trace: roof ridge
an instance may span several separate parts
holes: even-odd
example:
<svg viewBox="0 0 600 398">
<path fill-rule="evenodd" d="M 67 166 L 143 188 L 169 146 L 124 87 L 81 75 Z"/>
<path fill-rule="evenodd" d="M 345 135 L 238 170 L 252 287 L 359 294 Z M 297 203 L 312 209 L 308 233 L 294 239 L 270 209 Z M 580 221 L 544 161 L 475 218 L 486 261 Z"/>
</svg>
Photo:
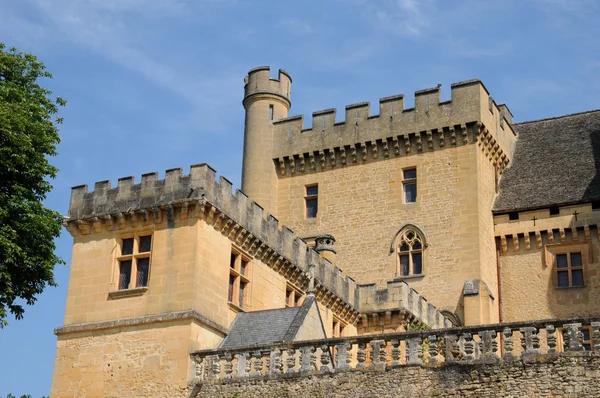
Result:
<svg viewBox="0 0 600 398">
<path fill-rule="evenodd" d="M 537 122 L 546 121 L 564 118 L 573 116 L 577 116 L 596 112 L 600 112 L 600 109 L 592 109 L 594 110 L 589 110 L 585 111 L 572 113 L 563 115 L 550 117 L 546 118 L 538 119 L 527 121 L 512 124 L 513 126 Z"/>
</svg>

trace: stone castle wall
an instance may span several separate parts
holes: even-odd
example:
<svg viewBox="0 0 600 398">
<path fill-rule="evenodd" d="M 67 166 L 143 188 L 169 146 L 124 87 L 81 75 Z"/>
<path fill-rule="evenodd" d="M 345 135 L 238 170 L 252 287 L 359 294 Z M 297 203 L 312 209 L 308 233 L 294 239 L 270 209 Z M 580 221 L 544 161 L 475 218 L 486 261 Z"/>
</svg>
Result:
<svg viewBox="0 0 600 398">
<path fill-rule="evenodd" d="M 412 366 L 370 370 L 355 370 L 329 374 L 297 375 L 283 375 L 254 379 L 208 382 L 197 385 L 191 397 L 209 396 L 214 397 L 286 396 L 291 398 L 310 397 L 453 397 L 583 397 L 600 396 L 600 384 L 596 382 L 600 374 L 600 357 L 596 355 L 573 354 L 550 357 L 542 355 L 523 361 L 481 364 L 434 364 L 430 366 Z"/>
</svg>

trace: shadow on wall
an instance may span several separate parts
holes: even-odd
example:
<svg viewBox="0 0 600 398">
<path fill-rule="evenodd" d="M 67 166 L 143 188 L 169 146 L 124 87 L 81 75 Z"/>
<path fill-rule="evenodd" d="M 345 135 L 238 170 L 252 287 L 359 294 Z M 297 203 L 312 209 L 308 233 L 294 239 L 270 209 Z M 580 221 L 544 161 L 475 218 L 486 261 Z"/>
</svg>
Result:
<svg viewBox="0 0 600 398">
<path fill-rule="evenodd" d="M 588 185 L 582 199 L 591 201 L 592 199 L 600 197 L 600 129 L 595 129 L 589 133 L 589 137 L 592 147 L 593 159 L 594 157 L 595 174 L 593 178 Z"/>
</svg>

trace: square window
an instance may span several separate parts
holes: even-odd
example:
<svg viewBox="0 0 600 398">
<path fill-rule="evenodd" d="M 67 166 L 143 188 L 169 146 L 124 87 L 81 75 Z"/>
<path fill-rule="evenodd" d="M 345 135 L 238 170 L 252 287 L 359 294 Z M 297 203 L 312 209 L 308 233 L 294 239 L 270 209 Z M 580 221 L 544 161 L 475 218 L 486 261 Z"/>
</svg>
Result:
<svg viewBox="0 0 600 398">
<path fill-rule="evenodd" d="M 313 196 L 318 195 L 318 186 L 316 185 L 312 186 L 310 186 L 306 188 L 307 192 L 307 196 Z"/>
<path fill-rule="evenodd" d="M 415 168 L 411 169 L 408 169 L 403 171 L 403 175 L 405 180 L 410 179 L 416 179 L 417 177 Z"/>
<path fill-rule="evenodd" d="M 569 284 L 568 271 L 560 271 L 557 273 L 558 277 L 558 286 L 561 287 L 569 287 Z"/>
<path fill-rule="evenodd" d="M 129 255 L 133 254 L 134 239 L 132 238 L 126 238 L 128 239 L 123 239 L 122 242 L 121 255 Z"/>
<path fill-rule="evenodd" d="M 132 260 L 127 260 L 125 261 L 120 261 L 119 268 L 120 273 L 119 274 L 119 290 L 128 289 L 130 282 L 131 278 Z"/>
<path fill-rule="evenodd" d="M 405 183 L 404 186 L 404 203 L 414 203 L 416 202 L 417 192 L 417 187 L 416 182 L 412 182 L 414 183 Z"/>
<path fill-rule="evenodd" d="M 581 253 L 571 253 L 571 266 L 573 267 L 577 267 L 582 266 L 582 258 Z"/>
<path fill-rule="evenodd" d="M 139 239 L 139 251 L 140 253 L 149 252 L 151 249 L 152 235 L 147 235 L 149 236 L 141 236 Z"/>
<path fill-rule="evenodd" d="M 557 268 L 566 268 L 568 267 L 567 256 L 566 254 L 561 254 L 556 256 Z"/>
<path fill-rule="evenodd" d="M 572 270 L 572 286 L 576 287 L 580 287 L 584 285 L 583 276 L 583 270 L 579 269 L 577 270 Z"/>
</svg>

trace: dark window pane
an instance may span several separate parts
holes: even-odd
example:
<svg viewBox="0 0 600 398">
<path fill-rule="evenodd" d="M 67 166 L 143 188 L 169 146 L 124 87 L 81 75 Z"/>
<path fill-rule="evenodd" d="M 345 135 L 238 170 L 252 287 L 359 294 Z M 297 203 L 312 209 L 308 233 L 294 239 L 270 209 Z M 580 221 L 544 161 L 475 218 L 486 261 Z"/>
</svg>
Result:
<svg viewBox="0 0 600 398">
<path fill-rule="evenodd" d="M 400 251 L 409 251 L 410 249 L 409 245 L 405 242 L 403 242 L 400 248 Z"/>
<path fill-rule="evenodd" d="M 406 236 L 408 240 L 412 240 L 414 237 L 414 233 L 411 231 L 407 233 Z"/>
<path fill-rule="evenodd" d="M 568 271 L 562 271 L 558 272 L 558 286 L 561 287 L 568 287 L 569 285 L 568 275 Z"/>
<path fill-rule="evenodd" d="M 582 329 L 583 339 L 585 341 L 589 341 L 590 339 L 590 330 L 588 329 Z"/>
<path fill-rule="evenodd" d="M 583 344 L 583 347 L 585 351 L 591 351 L 591 345 L 589 344 Z"/>
<path fill-rule="evenodd" d="M 421 242 L 417 241 L 416 240 L 413 244 L 413 248 L 414 250 L 418 250 L 422 248 Z"/>
<path fill-rule="evenodd" d="M 239 297 L 239 306 L 242 307 L 244 303 L 244 292 L 246 287 L 246 283 L 242 282 L 240 282 Z"/>
<path fill-rule="evenodd" d="M 573 267 L 582 266 L 582 258 L 581 253 L 571 253 L 571 266 Z"/>
<path fill-rule="evenodd" d="M 307 192 L 307 196 L 311 196 L 318 195 L 318 186 L 311 186 L 306 188 Z"/>
<path fill-rule="evenodd" d="M 151 249 L 152 235 L 147 235 L 149 236 L 141 236 L 139 239 L 139 252 L 149 252 Z"/>
<path fill-rule="evenodd" d="M 122 255 L 129 255 L 133 253 L 133 246 L 134 240 L 133 238 L 129 238 L 127 239 L 123 239 L 122 246 Z"/>
<path fill-rule="evenodd" d="M 406 183 L 408 184 L 404 184 L 404 199 L 405 203 L 412 203 L 416 202 L 417 192 L 417 187 L 416 183 Z"/>
<path fill-rule="evenodd" d="M 119 290 L 128 289 L 131 277 L 131 273 L 132 263 L 129 259 L 128 261 L 121 261 L 120 264 L 119 286 Z"/>
<path fill-rule="evenodd" d="M 573 270 L 572 273 L 572 281 L 573 285 L 571 286 L 582 286 L 584 285 L 583 276 L 583 270 L 579 269 L 581 270 Z"/>
<path fill-rule="evenodd" d="M 298 306 L 300 305 L 300 301 L 301 297 L 299 294 L 295 294 L 294 297 L 295 301 L 294 299 L 294 306 Z"/>
<path fill-rule="evenodd" d="M 292 306 L 293 305 L 294 297 L 293 293 L 291 290 L 287 290 L 286 293 L 286 302 L 288 306 Z"/>
<path fill-rule="evenodd" d="M 137 287 L 142 287 L 147 286 L 149 273 L 149 258 L 142 258 L 137 260 Z"/>
<path fill-rule="evenodd" d="M 409 263 L 409 256 L 407 255 L 401 255 L 400 257 L 401 271 L 401 275 L 403 276 L 407 276 L 410 274 Z"/>
<path fill-rule="evenodd" d="M 318 200 L 316 199 L 307 199 L 306 202 L 306 217 L 309 218 L 316 218 L 318 210 Z"/>
<path fill-rule="evenodd" d="M 245 276 L 246 275 L 247 265 L 248 267 L 248 262 L 243 260 L 241 262 L 241 271 L 240 269 L 241 274 Z"/>
<path fill-rule="evenodd" d="M 565 254 L 561 254 L 556 256 L 557 268 L 564 268 L 568 267 L 567 259 L 567 255 Z"/>
<path fill-rule="evenodd" d="M 230 259 L 230 266 L 231 268 L 235 268 L 235 264 L 237 257 L 237 255 L 233 253 L 232 252 Z"/>
<path fill-rule="evenodd" d="M 422 274 L 422 253 L 413 253 L 413 270 L 414 274 Z"/>
<path fill-rule="evenodd" d="M 403 171 L 404 179 L 414 179 L 417 177 L 416 173 L 416 169 L 408 169 L 410 170 L 405 170 Z"/>
<path fill-rule="evenodd" d="M 234 275 L 230 275 L 229 283 L 228 300 L 228 301 L 232 302 L 233 300 L 233 290 L 235 281 L 235 277 Z"/>
</svg>

